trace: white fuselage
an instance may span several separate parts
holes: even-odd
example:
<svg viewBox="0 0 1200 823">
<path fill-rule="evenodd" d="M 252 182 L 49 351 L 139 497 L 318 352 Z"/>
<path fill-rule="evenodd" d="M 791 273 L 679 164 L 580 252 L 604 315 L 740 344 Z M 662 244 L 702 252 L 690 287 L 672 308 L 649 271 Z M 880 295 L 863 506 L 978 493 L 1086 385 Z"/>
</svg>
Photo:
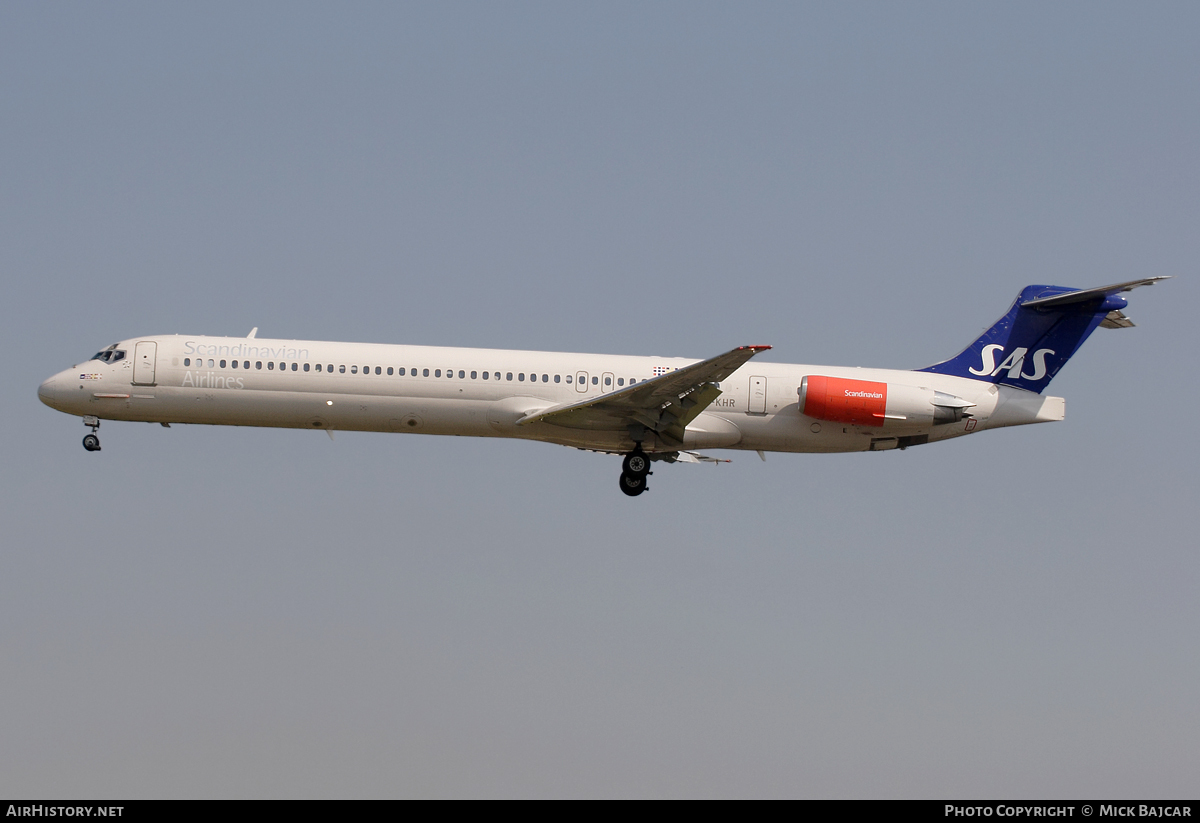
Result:
<svg viewBox="0 0 1200 823">
<path fill-rule="evenodd" d="M 172 335 L 134 338 L 116 345 L 128 355 L 115 364 L 93 359 L 55 375 L 40 386 L 39 395 L 46 404 L 68 413 L 109 420 L 392 432 L 530 439 L 607 452 L 625 452 L 634 446 L 627 429 L 573 428 L 541 421 L 519 426 L 517 420 L 539 411 L 595 398 L 698 361 L 675 358 Z M 752 360 L 718 384 L 722 394 L 687 426 L 684 449 L 721 448 L 795 452 L 840 452 L 882 449 L 940 440 L 990 428 L 1062 419 L 1063 400 L 990 383 L 926 372 L 794 365 Z M 903 389 L 941 392 L 971 403 L 969 418 L 938 425 L 888 418 L 882 425 L 858 426 L 804 416 L 797 392 L 808 375 L 885 383 Z M 678 450 L 679 445 L 660 442 L 652 434 L 643 444 L 647 452 Z"/>
</svg>

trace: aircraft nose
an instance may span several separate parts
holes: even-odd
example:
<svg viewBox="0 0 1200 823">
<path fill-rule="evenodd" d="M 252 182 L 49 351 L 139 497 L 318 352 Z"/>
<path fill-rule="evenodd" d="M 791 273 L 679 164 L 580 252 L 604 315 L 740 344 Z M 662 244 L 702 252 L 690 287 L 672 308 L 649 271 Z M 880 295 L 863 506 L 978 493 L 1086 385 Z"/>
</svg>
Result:
<svg viewBox="0 0 1200 823">
<path fill-rule="evenodd" d="M 58 374 L 47 379 L 39 386 L 38 393 L 39 399 L 44 403 L 51 406 L 55 395 L 55 391 L 56 383 L 58 379 Z"/>
</svg>

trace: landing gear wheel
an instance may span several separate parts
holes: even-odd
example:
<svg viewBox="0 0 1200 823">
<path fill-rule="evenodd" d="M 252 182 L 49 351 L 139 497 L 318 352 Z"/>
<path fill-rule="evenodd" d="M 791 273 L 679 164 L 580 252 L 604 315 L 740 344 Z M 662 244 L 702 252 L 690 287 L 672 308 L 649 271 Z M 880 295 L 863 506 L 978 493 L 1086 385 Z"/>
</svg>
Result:
<svg viewBox="0 0 1200 823">
<path fill-rule="evenodd" d="M 95 451 L 100 451 L 101 449 L 99 438 L 94 434 L 89 434 L 84 437 L 82 442 L 85 449 L 90 452 Z"/>
<path fill-rule="evenodd" d="M 637 496 L 647 490 L 647 479 L 645 475 L 635 475 L 627 473 L 622 473 L 620 480 L 620 486 L 622 491 L 629 496 Z"/>
<path fill-rule="evenodd" d="M 623 470 L 625 474 L 637 476 L 646 476 L 649 472 L 651 462 L 649 458 L 639 447 L 625 456 L 623 462 Z"/>
</svg>

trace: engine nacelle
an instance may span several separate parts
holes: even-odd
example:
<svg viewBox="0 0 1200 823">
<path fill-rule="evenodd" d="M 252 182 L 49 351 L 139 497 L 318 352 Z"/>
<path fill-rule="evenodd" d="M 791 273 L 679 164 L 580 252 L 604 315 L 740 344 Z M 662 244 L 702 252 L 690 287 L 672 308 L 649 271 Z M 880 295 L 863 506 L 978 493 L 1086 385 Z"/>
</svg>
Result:
<svg viewBox="0 0 1200 823">
<path fill-rule="evenodd" d="M 921 387 L 816 375 L 805 376 L 798 391 L 801 412 L 806 416 L 821 420 L 859 426 L 895 429 L 923 428 L 956 422 L 969 415 L 968 411 L 974 404 L 955 396 Z"/>
</svg>

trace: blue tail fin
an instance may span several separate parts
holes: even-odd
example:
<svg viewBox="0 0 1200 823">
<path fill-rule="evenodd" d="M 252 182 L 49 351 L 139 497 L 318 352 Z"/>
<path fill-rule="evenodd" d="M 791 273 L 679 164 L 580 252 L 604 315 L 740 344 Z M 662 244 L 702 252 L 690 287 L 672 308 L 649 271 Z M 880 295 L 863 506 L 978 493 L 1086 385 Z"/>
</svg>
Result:
<svg viewBox="0 0 1200 823">
<path fill-rule="evenodd" d="M 1043 391 L 1060 369 L 1097 327 L 1122 328 L 1134 325 L 1121 312 L 1128 302 L 1118 294 L 1140 286 L 1153 284 L 1167 277 L 1154 277 L 1094 289 L 1080 290 L 1056 286 L 1031 285 L 1023 289 L 1007 314 L 955 358 L 925 368 L 918 371 L 952 375 L 1021 388 L 1038 393 Z"/>
</svg>

